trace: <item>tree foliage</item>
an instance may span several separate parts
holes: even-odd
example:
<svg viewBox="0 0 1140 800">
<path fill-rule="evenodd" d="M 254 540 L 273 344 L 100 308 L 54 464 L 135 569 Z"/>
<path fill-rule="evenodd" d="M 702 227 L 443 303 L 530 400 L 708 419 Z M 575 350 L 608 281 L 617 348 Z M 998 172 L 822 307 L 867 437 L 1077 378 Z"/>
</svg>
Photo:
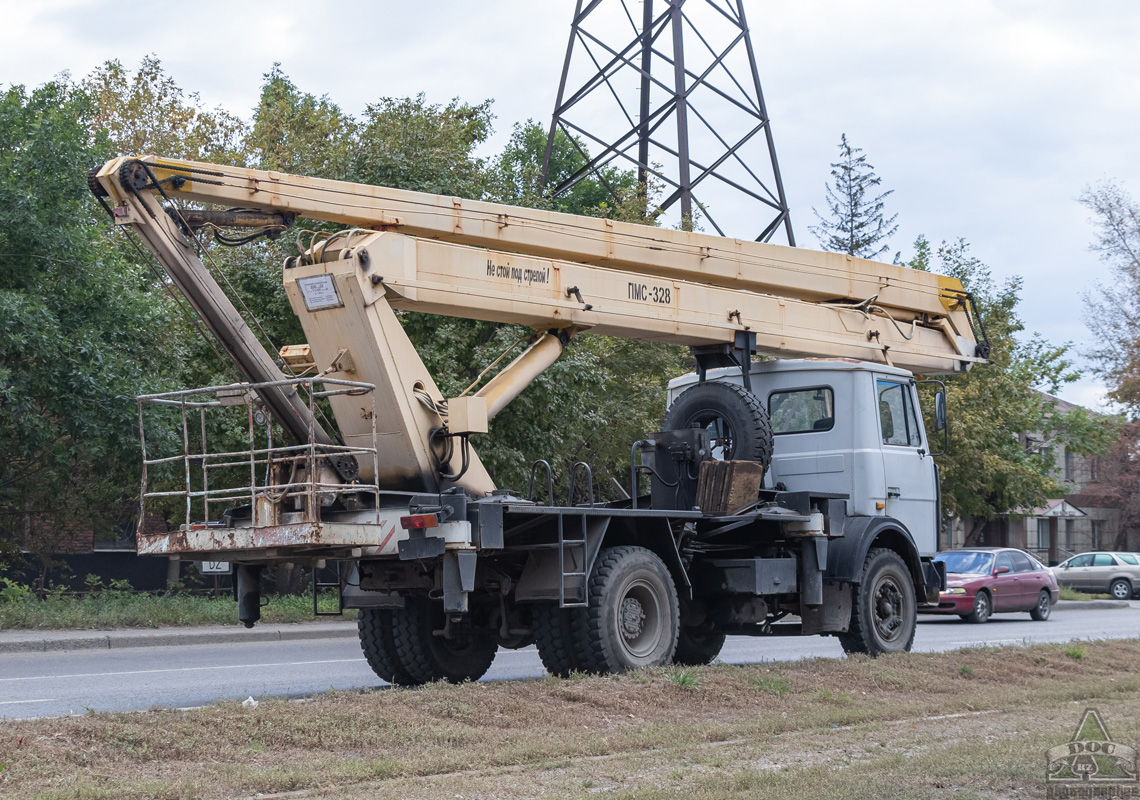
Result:
<svg viewBox="0 0 1140 800">
<path fill-rule="evenodd" d="M 974 307 L 991 343 L 990 364 L 975 366 L 970 372 L 946 377 L 950 421 L 948 454 L 939 459 L 945 513 L 967 523 L 967 543 L 975 543 L 985 521 L 1003 514 L 1026 512 L 1066 492 L 1056 478 L 1054 448 L 1060 445 L 1080 454 L 1103 453 L 1114 438 L 1115 422 L 1078 408 L 1063 412 L 1052 395 L 1081 376 L 1073 363 L 1070 344 L 1052 345 L 1037 334 L 1026 334 L 1017 310 L 1022 280 L 1014 276 L 1000 283 L 993 278 L 990 268 L 970 253 L 966 240 L 943 242 L 935 251 L 922 236 L 916 243 L 916 256 L 908 265 L 924 269 L 936 266 L 939 273 L 958 278 L 974 298 Z M 933 402 L 925 402 L 928 413 L 933 410 Z M 927 429 L 933 431 L 932 421 L 927 419 Z"/>
<path fill-rule="evenodd" d="M 1090 248 L 1111 266 L 1113 278 L 1109 283 L 1100 285 L 1085 297 L 1088 324 L 1097 339 L 1089 354 L 1107 385 L 1109 398 L 1125 407 L 1133 418 L 1140 413 L 1140 205 L 1119 185 L 1107 182 L 1085 189 L 1079 201 L 1092 212 L 1097 235 Z"/>
<path fill-rule="evenodd" d="M 148 272 L 121 254 L 106 219 L 87 189 L 86 171 L 112 151 L 104 133 L 92 134 L 99 108 L 90 95 L 60 80 L 27 93 L 22 86 L 10 88 L 0 99 L 0 508 L 6 527 L 24 536 L 24 545 L 50 547 L 50 533 L 67 521 L 80 520 L 93 527 L 114 523 L 133 505 L 138 465 L 134 394 L 165 386 L 173 376 L 168 307 L 155 300 Z"/>
<path fill-rule="evenodd" d="M 545 184 L 543 180 L 543 164 L 548 136 L 547 131 L 532 118 L 525 123 L 515 124 L 510 139 L 494 165 L 491 195 L 498 202 L 583 215 L 603 215 L 638 222 L 649 222 L 652 215 L 646 212 L 645 188 L 638 185 L 635 172 L 618 169 L 610 164 L 601 168 L 597 176 L 580 180 L 556 197 L 550 197 L 548 191 L 575 175 L 586 163 L 584 142 L 572 138 L 560 129 L 556 131 L 550 153 Z"/>
<path fill-rule="evenodd" d="M 117 60 L 106 62 L 81 81 L 77 90 L 88 95 L 94 105 L 90 120 L 92 129 L 106 135 L 113 153 L 118 155 L 156 153 L 173 158 L 182 158 L 228 164 L 240 164 L 244 159 L 243 150 L 247 127 L 242 119 L 221 108 L 206 109 L 197 93 L 185 93 L 167 73 L 156 55 L 147 55 L 133 74 Z"/>
<path fill-rule="evenodd" d="M 813 212 L 819 221 L 819 225 L 809 227 L 824 250 L 845 253 L 863 258 L 876 259 L 888 250 L 887 244 L 881 244 L 897 232 L 896 215 L 885 216 L 885 200 L 894 190 L 888 190 L 872 196 L 873 192 L 881 186 L 881 178 L 877 176 L 862 149 L 852 146 L 843 133 L 839 144 L 840 160 L 831 164 L 832 183 L 826 187 L 828 213 L 826 217 L 813 207 Z"/>
</svg>

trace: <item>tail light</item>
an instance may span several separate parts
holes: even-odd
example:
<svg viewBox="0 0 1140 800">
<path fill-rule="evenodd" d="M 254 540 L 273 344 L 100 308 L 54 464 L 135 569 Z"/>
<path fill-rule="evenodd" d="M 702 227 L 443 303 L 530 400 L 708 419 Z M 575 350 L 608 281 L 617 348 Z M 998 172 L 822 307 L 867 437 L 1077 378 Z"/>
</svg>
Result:
<svg viewBox="0 0 1140 800">
<path fill-rule="evenodd" d="M 401 527 L 406 530 L 419 530 L 436 527 L 440 524 L 437 515 L 433 513 L 427 514 L 417 514 L 400 517 L 400 523 Z"/>
</svg>

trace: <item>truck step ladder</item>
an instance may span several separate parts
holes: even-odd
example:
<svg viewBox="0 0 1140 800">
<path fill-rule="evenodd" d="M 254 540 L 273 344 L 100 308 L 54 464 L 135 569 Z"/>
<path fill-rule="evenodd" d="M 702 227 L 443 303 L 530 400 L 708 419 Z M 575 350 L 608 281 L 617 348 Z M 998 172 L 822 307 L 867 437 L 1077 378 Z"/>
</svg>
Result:
<svg viewBox="0 0 1140 800">
<path fill-rule="evenodd" d="M 331 581 L 320 581 L 321 567 L 314 567 L 312 580 L 313 600 L 313 612 L 315 616 L 343 616 L 344 607 L 341 574 L 341 561 L 328 561 L 328 566 L 336 571 L 336 579 Z M 319 606 L 320 593 L 322 589 L 334 589 L 337 600 L 337 611 L 322 611 Z"/>
<path fill-rule="evenodd" d="M 559 604 L 561 608 L 580 608 L 588 606 L 588 555 L 587 518 L 585 514 L 577 515 L 580 522 L 580 538 L 566 538 L 565 521 L 566 515 L 561 513 L 558 517 L 559 594 Z"/>
</svg>

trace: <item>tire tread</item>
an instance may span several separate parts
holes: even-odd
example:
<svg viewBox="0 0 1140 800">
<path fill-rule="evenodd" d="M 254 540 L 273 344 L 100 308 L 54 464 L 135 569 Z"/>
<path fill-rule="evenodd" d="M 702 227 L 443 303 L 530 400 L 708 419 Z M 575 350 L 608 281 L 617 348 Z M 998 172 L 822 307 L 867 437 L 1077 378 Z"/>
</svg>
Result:
<svg viewBox="0 0 1140 800">
<path fill-rule="evenodd" d="M 760 462 L 766 473 L 771 463 L 774 441 L 771 423 L 766 406 L 759 397 L 741 385 L 722 381 L 707 381 L 685 390 L 670 407 L 666 414 L 664 426 L 666 430 L 684 428 L 688 418 L 693 413 L 688 406 L 705 402 L 719 402 L 729 408 L 736 406 L 746 417 L 737 433 L 738 441 L 734 449 L 733 459 Z"/>
<path fill-rule="evenodd" d="M 673 646 L 668 650 L 671 661 L 680 625 L 679 603 L 672 579 L 659 557 L 647 548 L 629 545 L 604 548 L 598 556 L 588 584 L 588 606 L 572 619 L 572 624 L 582 669 L 593 674 L 616 673 L 625 669 L 607 645 L 602 617 L 603 611 L 602 605 L 614 573 L 621 564 L 631 558 L 648 556 L 659 565 L 668 579 L 665 583 L 672 600 L 669 604 L 672 614 Z"/>
<path fill-rule="evenodd" d="M 859 653 L 877 656 L 883 652 L 869 646 L 868 643 L 874 635 L 868 629 L 872 622 L 863 618 L 863 593 L 867 584 L 866 578 L 876 560 L 880 558 L 896 560 L 909 580 L 910 573 L 902 559 L 895 551 L 888 548 L 871 548 L 865 558 L 860 583 L 852 585 L 852 604 L 851 621 L 848 632 L 837 637 L 846 653 Z M 917 628 L 916 619 L 911 627 L 910 635 L 902 650 L 907 651 L 911 650 Z"/>
<path fill-rule="evenodd" d="M 411 674 L 403 665 L 396 646 L 393 630 L 393 611 L 389 609 L 364 608 L 360 610 L 358 616 L 358 632 L 361 648 L 369 665 L 378 676 L 390 684 L 402 686 L 411 686 L 417 683 Z"/>
</svg>

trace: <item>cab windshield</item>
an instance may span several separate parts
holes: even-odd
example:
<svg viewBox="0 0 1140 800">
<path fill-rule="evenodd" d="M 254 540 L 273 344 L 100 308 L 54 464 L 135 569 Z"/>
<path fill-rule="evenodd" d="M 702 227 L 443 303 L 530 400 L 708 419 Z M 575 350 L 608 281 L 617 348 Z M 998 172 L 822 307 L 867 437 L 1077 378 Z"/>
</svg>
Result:
<svg viewBox="0 0 1140 800">
<path fill-rule="evenodd" d="M 986 574 L 992 572 L 993 554 L 976 552 L 945 552 L 935 556 L 934 561 L 940 561 L 946 564 L 946 573 L 951 574 Z"/>
</svg>

